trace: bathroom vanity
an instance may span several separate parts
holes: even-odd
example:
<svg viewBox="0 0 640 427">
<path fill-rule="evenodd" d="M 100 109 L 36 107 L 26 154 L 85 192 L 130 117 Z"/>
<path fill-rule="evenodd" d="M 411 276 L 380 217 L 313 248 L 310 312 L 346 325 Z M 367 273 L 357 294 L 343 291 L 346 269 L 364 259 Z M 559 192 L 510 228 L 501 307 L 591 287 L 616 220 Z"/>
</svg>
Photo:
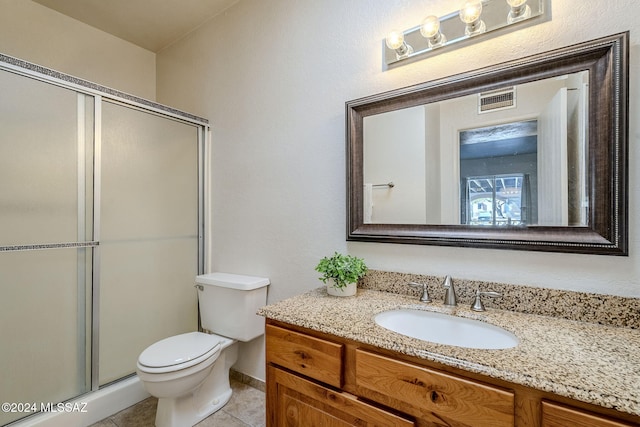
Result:
<svg viewBox="0 0 640 427">
<path fill-rule="evenodd" d="M 472 312 L 466 303 L 452 309 L 437 303 L 420 303 L 415 297 L 359 288 L 357 296 L 350 298 L 331 297 L 321 288 L 261 309 L 259 313 L 266 317 L 267 426 L 325 425 L 330 426 L 519 426 L 523 427 L 546 426 L 640 426 L 640 330 L 623 328 L 495 309 L 479 314 Z M 373 319 L 376 314 L 401 307 L 442 312 L 484 321 L 511 331 L 521 340 L 517 347 L 501 350 L 482 350 L 435 344 L 395 333 L 376 325 Z"/>
</svg>

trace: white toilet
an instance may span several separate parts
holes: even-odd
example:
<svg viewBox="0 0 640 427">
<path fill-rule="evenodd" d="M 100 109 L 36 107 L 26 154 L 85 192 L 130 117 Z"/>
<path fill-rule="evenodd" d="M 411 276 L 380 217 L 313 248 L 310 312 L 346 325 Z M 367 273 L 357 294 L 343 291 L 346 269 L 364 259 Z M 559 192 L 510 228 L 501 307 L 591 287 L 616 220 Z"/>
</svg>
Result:
<svg viewBox="0 0 640 427">
<path fill-rule="evenodd" d="M 211 333 L 191 332 L 167 338 L 152 344 L 140 354 L 137 364 L 137 374 L 150 394 L 158 398 L 158 403 L 155 423 L 156 427 L 179 427 L 192 426 L 223 407 L 229 400 L 232 393 L 229 382 L 229 370 L 237 359 L 237 341 L 250 341 L 264 333 L 264 319 L 255 313 L 265 303 L 269 279 L 265 278 L 222 273 L 212 273 L 196 277 L 196 283 L 202 328 Z"/>
</svg>

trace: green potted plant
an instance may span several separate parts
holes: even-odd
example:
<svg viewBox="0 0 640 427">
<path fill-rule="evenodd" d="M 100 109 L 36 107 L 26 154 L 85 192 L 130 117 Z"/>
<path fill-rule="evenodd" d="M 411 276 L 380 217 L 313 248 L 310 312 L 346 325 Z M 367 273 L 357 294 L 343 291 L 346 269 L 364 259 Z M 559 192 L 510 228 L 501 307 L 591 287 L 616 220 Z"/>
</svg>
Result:
<svg viewBox="0 0 640 427">
<path fill-rule="evenodd" d="M 333 256 L 329 257 L 325 257 L 321 259 L 315 270 L 323 274 L 319 279 L 327 285 L 327 291 L 330 295 L 341 296 L 350 296 L 355 295 L 357 286 L 357 281 L 365 275 L 367 270 L 364 260 L 350 255 L 345 255 L 335 252 Z"/>
</svg>

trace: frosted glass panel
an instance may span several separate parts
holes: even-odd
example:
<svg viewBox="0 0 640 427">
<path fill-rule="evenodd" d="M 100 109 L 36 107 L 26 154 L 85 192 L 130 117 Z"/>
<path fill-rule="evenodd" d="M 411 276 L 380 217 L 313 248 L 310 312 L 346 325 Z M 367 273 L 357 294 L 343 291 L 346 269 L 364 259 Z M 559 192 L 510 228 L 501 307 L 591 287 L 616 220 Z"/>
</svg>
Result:
<svg viewBox="0 0 640 427">
<path fill-rule="evenodd" d="M 148 345 L 161 338 L 197 329 L 196 292 L 193 285 L 198 269 L 198 127 L 117 104 L 103 103 L 103 127 L 101 157 L 102 172 L 101 199 L 100 353 L 100 385 L 134 372 L 138 354 Z"/>
<path fill-rule="evenodd" d="M 104 384 L 134 372 L 137 358 L 146 347 L 162 338 L 197 329 L 197 296 L 194 286 L 198 255 L 196 242 L 189 238 L 173 240 L 105 243 L 101 248 L 102 269 L 100 302 L 100 385 Z"/>
<path fill-rule="evenodd" d="M 91 249 L 56 249 L 58 250 L 0 252 L 0 268 L 2 283 L 2 296 L 0 300 L 0 342 L 2 346 L 0 353 L 0 394 L 6 402 L 54 402 L 66 400 L 90 390 L 87 345 L 90 341 L 88 327 L 84 320 L 88 310 L 90 295 L 85 285 L 87 278 L 78 272 L 90 272 Z M 0 426 L 28 414 L 0 412 Z"/>
<path fill-rule="evenodd" d="M 198 174 L 197 151 L 197 127 L 144 112 L 109 103 L 103 103 L 102 165 L 102 241 L 141 238 L 194 237 L 197 233 Z"/>
<path fill-rule="evenodd" d="M 84 236 L 78 236 L 78 227 L 83 228 L 85 212 L 81 206 L 82 215 L 78 223 L 79 203 L 84 206 L 84 189 L 92 186 L 78 185 L 78 174 L 88 168 L 87 176 L 91 177 L 93 110 L 93 99 L 73 91 L 0 70 L 0 85 L 2 100 L 0 104 L 0 218 L 0 246 L 61 242 L 73 242 L 84 240 Z"/>
</svg>

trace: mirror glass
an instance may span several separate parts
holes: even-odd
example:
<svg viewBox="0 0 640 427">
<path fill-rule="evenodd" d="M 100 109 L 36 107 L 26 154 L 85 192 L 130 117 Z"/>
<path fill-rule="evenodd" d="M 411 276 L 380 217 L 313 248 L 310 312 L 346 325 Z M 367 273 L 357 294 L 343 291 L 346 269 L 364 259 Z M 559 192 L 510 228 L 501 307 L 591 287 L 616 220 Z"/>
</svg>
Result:
<svg viewBox="0 0 640 427">
<path fill-rule="evenodd" d="M 628 124 L 629 34 L 625 32 L 512 61 L 347 102 L 347 240 L 390 243 L 422 244 L 615 255 L 626 255 L 628 247 L 628 157 Z"/>
<path fill-rule="evenodd" d="M 364 223 L 468 225 L 475 226 L 588 226 L 587 160 L 588 102 L 589 71 L 580 72 L 467 95 L 446 100 L 368 116 L 363 121 Z"/>
</svg>

